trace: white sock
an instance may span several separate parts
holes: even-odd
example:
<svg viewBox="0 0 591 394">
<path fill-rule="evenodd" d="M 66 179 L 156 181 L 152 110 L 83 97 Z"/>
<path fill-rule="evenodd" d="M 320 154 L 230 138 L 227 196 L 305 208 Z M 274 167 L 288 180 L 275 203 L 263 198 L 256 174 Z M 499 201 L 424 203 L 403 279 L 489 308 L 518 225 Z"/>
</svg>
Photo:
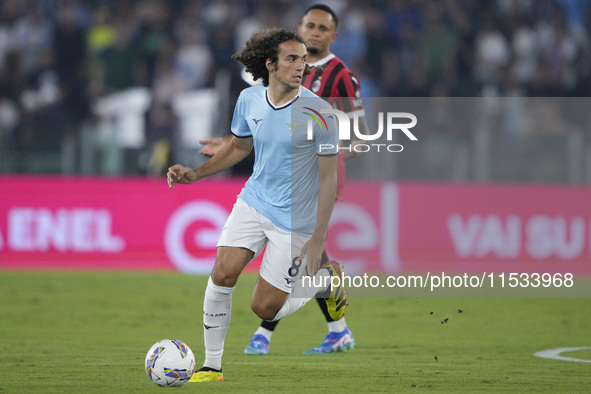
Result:
<svg viewBox="0 0 591 394">
<path fill-rule="evenodd" d="M 204 366 L 218 370 L 221 370 L 221 361 L 223 353 L 225 336 L 230 323 L 232 296 L 233 288 L 224 287 L 215 285 L 210 276 L 205 293 L 203 311 L 204 340 L 205 348 L 205 359 Z"/>
<path fill-rule="evenodd" d="M 344 331 L 347 327 L 347 324 L 345 320 L 344 315 L 342 318 L 336 321 L 327 322 L 329 332 L 340 332 Z"/>
<path fill-rule="evenodd" d="M 273 331 L 271 331 L 263 327 L 259 326 L 259 328 L 255 331 L 254 335 L 260 335 L 264 336 L 270 343 L 271 338 L 273 334 Z"/>
<path fill-rule="evenodd" d="M 318 293 L 327 289 L 330 284 L 330 274 L 327 269 L 320 269 L 313 278 L 308 276 L 302 277 L 296 282 L 293 292 L 289 294 L 285 303 L 275 316 L 272 321 L 276 321 L 288 315 L 293 313 L 302 307 L 313 298 Z"/>
</svg>

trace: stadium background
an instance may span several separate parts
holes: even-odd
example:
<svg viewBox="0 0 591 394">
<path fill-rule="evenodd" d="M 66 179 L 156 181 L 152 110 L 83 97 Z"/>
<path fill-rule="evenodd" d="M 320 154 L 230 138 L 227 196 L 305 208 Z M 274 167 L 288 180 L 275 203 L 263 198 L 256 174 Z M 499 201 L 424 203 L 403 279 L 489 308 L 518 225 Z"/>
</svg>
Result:
<svg viewBox="0 0 591 394">
<path fill-rule="evenodd" d="M 170 146 L 174 162 L 186 156 L 182 145 L 183 112 L 195 105 L 182 95 L 203 88 L 214 99 L 211 131 L 202 120 L 201 133 L 226 133 L 237 93 L 247 85 L 239 77 L 240 67 L 229 58 L 253 32 L 274 25 L 295 28 L 309 2 L 221 1 L 113 1 L 5 0 L 0 6 L 0 127 L 1 145 L 0 170 L 4 173 L 42 173 L 119 175 L 162 174 L 167 163 L 166 148 Z M 591 14 L 588 0 L 493 0 L 485 1 L 451 0 L 445 1 L 403 0 L 399 1 L 329 1 L 340 16 L 339 39 L 330 47 L 360 78 L 363 97 L 512 97 L 517 96 L 588 97 L 591 92 L 590 34 Z M 470 130 L 458 135 L 447 129 L 435 136 L 442 141 L 419 172 L 396 174 L 399 178 L 455 180 L 569 182 L 589 182 L 588 162 L 585 171 L 555 169 L 519 171 L 527 152 L 516 152 L 510 165 L 515 170 L 496 175 L 475 175 L 467 171 L 450 171 L 439 165 L 446 146 L 471 141 Z M 552 131 L 539 128 L 520 132 L 540 139 L 540 154 L 556 161 L 549 138 L 568 139 L 568 128 Z M 129 118 L 123 130 L 114 132 L 107 117 L 119 116 L 117 109 L 127 106 L 142 119 Z M 100 100 L 122 92 L 129 93 L 118 101 Z M 587 144 L 589 130 L 580 130 L 582 143 Z"/>
</svg>

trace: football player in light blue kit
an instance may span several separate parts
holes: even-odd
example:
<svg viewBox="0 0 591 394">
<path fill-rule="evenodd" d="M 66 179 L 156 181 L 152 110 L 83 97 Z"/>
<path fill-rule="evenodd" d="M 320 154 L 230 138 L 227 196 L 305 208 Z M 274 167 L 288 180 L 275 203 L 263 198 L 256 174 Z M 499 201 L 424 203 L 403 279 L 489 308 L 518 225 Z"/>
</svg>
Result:
<svg viewBox="0 0 591 394">
<path fill-rule="evenodd" d="M 342 277 L 342 266 L 333 261 L 320 266 L 330 217 L 336 196 L 337 130 L 336 120 L 324 116 L 324 122 L 313 123 L 312 139 L 308 138 L 306 124 L 310 112 L 320 114 L 322 109 L 330 109 L 329 104 L 301 86 L 302 79 L 307 70 L 305 61 L 307 53 L 304 41 L 296 32 L 273 27 L 257 33 L 247 41 L 245 48 L 232 59 L 242 62 L 255 79 L 261 78 L 264 84 L 245 89 L 239 97 L 232 122 L 233 139 L 211 159 L 195 169 L 177 165 L 170 167 L 167 176 L 169 187 L 174 188 L 174 183 L 189 184 L 229 168 L 247 156 L 254 146 L 256 157 L 253 173 L 244 186 L 224 227 L 217 246 L 216 261 L 205 292 L 203 314 L 205 357 L 204 367 L 195 372 L 190 382 L 223 381 L 221 362 L 225 337 L 230 321 L 232 292 L 242 269 L 267 246 L 251 300 L 251 308 L 262 319 L 273 321 L 293 313 L 319 293 L 326 297 L 329 312 L 336 321 L 343 316 L 347 302 L 345 289 L 341 286 L 331 286 L 331 276 Z M 307 272 L 320 285 L 304 287 L 301 276 Z"/>
</svg>

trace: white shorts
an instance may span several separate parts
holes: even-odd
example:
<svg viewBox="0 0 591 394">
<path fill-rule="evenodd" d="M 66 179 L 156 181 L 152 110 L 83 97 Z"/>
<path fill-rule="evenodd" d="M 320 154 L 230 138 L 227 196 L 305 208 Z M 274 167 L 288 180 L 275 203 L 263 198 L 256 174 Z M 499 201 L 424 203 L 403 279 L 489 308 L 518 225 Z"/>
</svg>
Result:
<svg viewBox="0 0 591 394">
<path fill-rule="evenodd" d="M 311 238 L 283 230 L 263 215 L 241 199 L 237 200 L 224 226 L 217 246 L 242 247 L 254 252 L 254 259 L 266 248 L 260 268 L 260 276 L 266 281 L 275 287 L 287 293 L 291 293 L 295 283 L 302 275 L 306 267 L 306 258 L 302 262 L 295 260 L 299 255 L 304 244 Z"/>
</svg>

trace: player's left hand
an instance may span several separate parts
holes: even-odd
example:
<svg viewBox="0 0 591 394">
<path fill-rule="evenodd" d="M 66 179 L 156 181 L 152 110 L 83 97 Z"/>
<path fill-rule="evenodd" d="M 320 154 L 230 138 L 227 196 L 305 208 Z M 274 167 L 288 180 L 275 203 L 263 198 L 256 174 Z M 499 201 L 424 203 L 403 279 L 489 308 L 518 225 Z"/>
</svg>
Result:
<svg viewBox="0 0 591 394">
<path fill-rule="evenodd" d="M 351 151 L 347 150 L 344 151 L 342 155 L 343 155 L 343 159 L 345 159 L 345 160 L 357 157 L 360 154 L 352 149 L 354 148 L 351 148 Z"/>
<path fill-rule="evenodd" d="M 183 166 L 179 164 L 169 167 L 167 174 L 167 180 L 169 188 L 173 189 L 175 188 L 174 183 L 187 184 L 193 183 L 196 179 L 195 178 L 195 173 L 188 167 Z"/>
<path fill-rule="evenodd" d="M 343 155 L 343 159 L 349 159 L 357 157 L 360 153 L 356 150 L 355 151 L 355 147 L 363 142 L 364 141 L 362 141 L 358 139 L 355 139 L 351 141 L 349 149 L 345 149 L 342 154 Z"/>
<path fill-rule="evenodd" d="M 307 270 L 310 276 L 314 276 L 318 271 L 320 267 L 321 263 L 321 259 L 325 244 L 324 240 L 317 238 L 313 237 L 305 243 L 300 254 L 299 258 L 302 262 L 305 256 L 307 259 Z"/>
</svg>

